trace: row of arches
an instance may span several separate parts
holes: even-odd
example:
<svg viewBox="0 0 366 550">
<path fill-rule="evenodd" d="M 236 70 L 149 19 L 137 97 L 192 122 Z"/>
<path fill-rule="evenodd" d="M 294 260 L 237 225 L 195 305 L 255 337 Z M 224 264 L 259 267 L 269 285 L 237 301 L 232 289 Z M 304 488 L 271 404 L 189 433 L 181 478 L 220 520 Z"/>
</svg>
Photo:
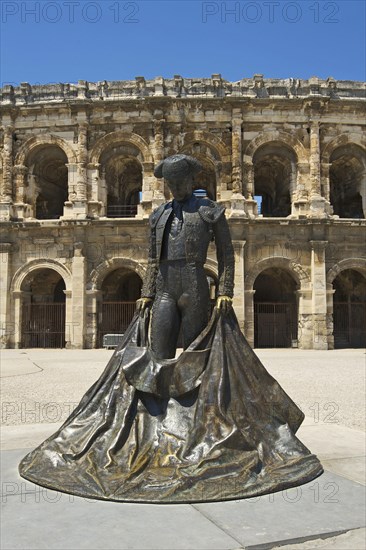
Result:
<svg viewBox="0 0 366 550">
<path fill-rule="evenodd" d="M 298 285 L 292 274 L 282 267 L 272 267 L 264 270 L 255 277 L 253 286 L 254 294 L 254 345 L 259 348 L 292 347 L 298 340 L 299 313 L 298 300 Z M 23 296 L 22 311 L 22 328 L 21 343 L 23 347 L 64 347 L 66 339 L 65 332 L 65 301 L 66 287 L 62 275 L 49 267 L 32 270 L 24 279 L 21 286 Z M 335 348 L 366 346 L 366 277 L 356 269 L 344 269 L 333 279 L 333 334 Z M 123 333 L 132 319 L 135 309 L 135 301 L 139 298 L 142 282 L 140 275 L 128 268 L 119 267 L 107 273 L 102 282 L 97 306 L 96 345 L 101 348 L 104 334 L 118 334 Z M 216 277 L 214 273 L 207 271 L 208 282 L 210 286 L 212 303 L 215 299 Z"/>
<path fill-rule="evenodd" d="M 91 200 L 100 200 L 104 206 L 103 215 L 110 217 L 134 217 L 147 186 L 152 193 L 152 182 L 146 183 L 148 174 L 151 181 L 153 158 L 145 141 L 140 137 L 125 136 L 117 131 L 100 138 L 89 155 L 84 151 L 89 160 L 89 176 L 84 163 L 85 173 L 80 175 L 80 157 L 59 138 L 40 140 L 30 138 L 31 143 L 24 145 L 16 160 L 26 171 L 25 198 L 32 206 L 35 218 L 41 219 L 62 217 L 66 200 L 78 199 L 75 181 L 70 193 L 70 179 L 77 180 L 84 178 L 86 199 Z M 292 136 L 282 132 L 276 132 L 263 138 L 256 138 L 245 150 L 242 174 L 243 185 L 242 192 L 246 198 L 254 198 L 258 204 L 258 213 L 265 217 L 288 217 L 299 188 L 309 176 L 303 164 L 309 164 L 304 146 Z M 366 154 L 361 144 L 338 138 L 332 148 L 329 143 L 320 161 L 320 193 L 332 204 L 334 214 L 342 218 L 364 218 L 366 207 Z M 196 132 L 185 141 L 178 151 L 196 156 L 203 164 L 203 171 L 197 176 L 196 188 L 214 200 L 220 199 L 223 190 L 232 190 L 231 157 L 227 148 L 219 139 L 202 132 Z M 167 189 L 161 189 L 167 200 L 169 194 Z M 22 173 L 18 181 L 22 183 Z"/>
</svg>

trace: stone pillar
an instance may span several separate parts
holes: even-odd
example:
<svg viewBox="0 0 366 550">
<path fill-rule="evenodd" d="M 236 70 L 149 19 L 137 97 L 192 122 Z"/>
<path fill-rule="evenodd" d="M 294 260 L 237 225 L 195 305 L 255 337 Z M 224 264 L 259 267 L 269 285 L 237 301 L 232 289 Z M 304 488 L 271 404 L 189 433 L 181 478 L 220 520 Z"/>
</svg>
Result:
<svg viewBox="0 0 366 550">
<path fill-rule="evenodd" d="M 257 202 L 253 199 L 255 191 L 254 186 L 254 167 L 252 161 L 247 159 L 243 165 L 244 172 L 244 176 L 243 178 L 244 182 L 243 191 L 245 198 L 245 205 L 246 213 L 249 218 L 255 218 L 258 214 L 258 207 Z"/>
<path fill-rule="evenodd" d="M 244 333 L 246 338 L 251 346 L 254 347 L 254 298 L 255 290 L 244 290 L 245 299 L 244 297 L 245 303 L 245 312 Z"/>
<path fill-rule="evenodd" d="M 155 207 L 155 196 L 154 196 L 156 184 L 156 179 L 153 172 L 154 168 L 153 162 L 143 162 L 143 179 L 142 196 L 142 200 L 138 208 L 138 217 L 147 218 L 150 214 L 152 209 L 164 202 L 164 200 L 158 199 Z"/>
<path fill-rule="evenodd" d="M 330 217 L 333 213 L 333 209 L 330 203 L 330 171 L 331 163 L 322 162 L 320 166 L 320 173 L 321 185 L 322 195 L 325 200 L 325 211 Z"/>
<path fill-rule="evenodd" d="M 11 339 L 11 348 L 13 345 L 15 349 L 20 349 L 22 342 L 21 343 L 22 337 L 22 306 L 24 301 L 30 300 L 30 293 L 25 292 L 21 291 L 13 291 L 14 309 L 14 333 Z"/>
<path fill-rule="evenodd" d="M 77 162 L 67 164 L 68 170 L 68 201 L 65 202 L 63 218 L 78 218 L 85 219 L 87 212 L 87 159 L 88 155 L 87 150 L 87 133 L 88 129 L 87 124 L 83 123 L 79 125 L 78 132 Z"/>
<path fill-rule="evenodd" d="M 245 311 L 245 303 L 244 296 L 242 293 L 242 289 L 244 289 L 244 249 L 246 241 L 233 241 L 234 252 L 235 258 L 235 267 L 234 290 L 233 304 L 234 310 L 238 319 L 239 325 L 242 331 L 244 331 Z"/>
<path fill-rule="evenodd" d="M 74 243 L 74 255 L 72 265 L 72 324 L 70 327 L 71 331 L 69 347 L 73 349 L 84 349 L 84 341 L 86 318 L 86 298 L 85 294 L 86 282 L 86 261 L 82 251 L 83 243 Z"/>
<path fill-rule="evenodd" d="M 9 126 L 4 127 L 3 150 L 2 156 L 3 168 L 2 181 L 0 185 L 0 219 L 7 220 L 11 219 L 13 198 L 12 183 L 12 168 L 13 160 L 12 162 L 13 148 L 13 127 Z"/>
<path fill-rule="evenodd" d="M 72 290 L 63 290 L 66 297 L 65 310 L 65 348 L 70 349 L 72 348 L 73 328 L 73 317 Z"/>
<path fill-rule="evenodd" d="M 68 163 L 66 165 L 68 169 L 68 200 L 64 204 L 64 214 L 60 219 L 74 218 L 74 213 L 73 208 L 74 202 L 77 198 L 76 187 L 78 166 L 77 163 Z"/>
<path fill-rule="evenodd" d="M 87 142 L 87 137 L 88 128 L 87 124 L 83 123 L 79 125 L 78 138 L 77 160 L 76 181 L 75 191 L 76 195 L 73 205 L 74 217 L 79 218 L 85 218 L 87 213 L 87 163 L 88 159 Z"/>
<path fill-rule="evenodd" d="M 153 113 L 159 117 L 154 119 L 154 158 L 155 164 L 157 164 L 164 159 L 164 129 L 165 119 L 161 118 L 161 112 Z M 152 196 L 153 208 L 157 207 L 165 202 L 164 189 L 164 180 L 161 178 L 155 178 L 152 189 L 153 193 Z"/>
<path fill-rule="evenodd" d="M 102 291 L 94 289 L 87 291 L 88 302 L 87 311 L 87 319 L 88 319 L 86 331 L 87 331 L 87 347 L 93 349 L 98 348 L 98 328 L 99 324 L 98 320 L 99 310 L 99 304 L 102 299 Z"/>
<path fill-rule="evenodd" d="M 325 199 L 321 195 L 320 168 L 320 148 L 319 125 L 319 121 L 313 120 L 310 124 L 310 194 L 309 201 L 310 215 L 314 217 L 325 217 Z"/>
<path fill-rule="evenodd" d="M 305 162 L 298 162 L 296 168 L 297 177 L 296 178 L 296 185 L 294 191 L 292 203 L 292 208 L 291 215 L 297 218 L 306 217 L 308 213 L 309 209 L 308 195 L 307 188 L 307 182 L 309 179 L 309 163 Z"/>
<path fill-rule="evenodd" d="M 332 284 L 327 284 L 326 296 L 327 306 L 327 315 L 326 319 L 327 333 L 328 349 L 333 351 L 334 347 L 334 327 L 333 318 L 334 308 L 333 303 L 334 295 L 335 291 Z"/>
<path fill-rule="evenodd" d="M 231 204 L 229 217 L 246 217 L 245 208 L 245 200 L 242 193 L 243 189 L 242 160 L 242 125 L 243 123 L 241 109 L 239 108 L 233 108 L 232 113 L 232 190 L 232 194 L 230 200 Z"/>
<path fill-rule="evenodd" d="M 327 309 L 326 282 L 325 255 L 325 249 L 328 243 L 327 241 L 310 241 L 311 249 L 311 264 L 312 286 L 312 313 L 313 335 L 313 349 L 328 349 L 327 336 L 327 321 L 326 323 Z"/>
<path fill-rule="evenodd" d="M 13 214 L 15 218 L 20 219 L 31 217 L 35 214 L 31 205 L 27 203 L 25 198 L 26 194 L 27 181 L 28 167 L 23 165 L 15 165 L 14 168 L 14 177 L 15 197 L 15 201 L 13 207 Z"/>
<path fill-rule="evenodd" d="M 97 218 L 105 215 L 105 210 L 106 198 L 104 202 L 102 196 L 102 191 L 105 191 L 100 188 L 100 180 L 99 175 L 100 163 L 88 163 L 86 169 L 87 167 L 87 180 L 90 191 L 89 190 L 88 210 L 88 214 L 90 217 Z"/>
<path fill-rule="evenodd" d="M 298 305 L 298 347 L 301 349 L 313 349 L 313 331 L 312 296 L 313 292 L 311 288 L 307 289 L 302 289 L 297 291 Z"/>
<path fill-rule="evenodd" d="M 11 321 L 10 316 L 10 292 L 11 273 L 10 268 L 11 264 L 10 259 L 10 255 L 12 247 L 11 243 L 2 242 L 0 245 L 0 348 L 5 348 L 9 347 L 10 337 L 14 332 L 14 325 Z"/>
</svg>

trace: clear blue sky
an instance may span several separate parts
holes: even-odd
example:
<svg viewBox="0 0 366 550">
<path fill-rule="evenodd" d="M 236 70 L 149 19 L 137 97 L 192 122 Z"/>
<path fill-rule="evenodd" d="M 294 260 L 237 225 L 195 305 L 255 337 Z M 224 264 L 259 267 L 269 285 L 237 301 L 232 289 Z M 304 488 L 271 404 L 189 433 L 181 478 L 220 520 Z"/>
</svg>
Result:
<svg viewBox="0 0 366 550">
<path fill-rule="evenodd" d="M 268 77 L 286 77 L 308 78 L 315 75 L 324 78 L 331 76 L 337 79 L 365 80 L 365 2 L 361 0 L 305 0 L 289 1 L 285 0 L 201 1 L 109 0 L 95 1 L 73 0 L 1 0 L 1 84 L 75 82 L 82 79 L 92 81 L 134 79 L 135 75 L 150 78 L 157 76 L 169 78 L 176 74 L 188 77 L 207 77 L 219 72 L 226 80 L 235 80 L 261 73 Z"/>
</svg>

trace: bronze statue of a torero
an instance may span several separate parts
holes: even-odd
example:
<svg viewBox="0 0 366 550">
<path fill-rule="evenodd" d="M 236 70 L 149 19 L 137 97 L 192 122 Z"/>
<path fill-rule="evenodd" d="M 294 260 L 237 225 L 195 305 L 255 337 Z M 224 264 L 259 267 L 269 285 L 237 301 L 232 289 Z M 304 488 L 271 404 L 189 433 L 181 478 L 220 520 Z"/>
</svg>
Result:
<svg viewBox="0 0 366 550">
<path fill-rule="evenodd" d="M 219 275 L 217 307 L 222 310 L 228 310 L 231 306 L 234 282 L 234 256 L 230 233 L 223 207 L 208 198 L 198 198 L 193 194 L 194 176 L 203 168 L 198 160 L 186 155 L 178 154 L 161 161 L 155 168 L 154 175 L 165 180 L 174 198 L 173 200 L 157 208 L 150 216 L 150 239 L 148 267 L 137 308 L 141 313 L 152 304 L 151 335 L 151 347 L 158 359 L 174 358 L 179 334 L 182 329 L 183 346 L 185 350 L 202 331 L 208 323 L 209 305 L 209 289 L 204 266 L 210 241 L 215 240 Z"/>
</svg>

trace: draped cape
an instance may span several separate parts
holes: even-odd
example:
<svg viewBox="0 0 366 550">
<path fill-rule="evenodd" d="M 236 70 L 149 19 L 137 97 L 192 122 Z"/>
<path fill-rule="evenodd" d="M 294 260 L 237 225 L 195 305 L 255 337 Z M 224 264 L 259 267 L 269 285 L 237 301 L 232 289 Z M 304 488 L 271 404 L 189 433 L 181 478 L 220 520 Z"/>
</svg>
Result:
<svg viewBox="0 0 366 550">
<path fill-rule="evenodd" d="M 310 481 L 323 472 L 320 462 L 300 441 L 295 434 L 305 416 L 264 367 L 241 333 L 234 311 L 224 314 L 215 309 L 209 324 L 191 345 L 177 359 L 157 360 L 148 344 L 147 331 L 149 318 L 135 315 L 121 342 L 100 377 L 86 393 L 77 407 L 57 432 L 22 459 L 19 468 L 21 476 L 42 486 L 85 497 L 119 501 L 164 503 L 203 502 L 251 497 L 288 488 Z"/>
</svg>

